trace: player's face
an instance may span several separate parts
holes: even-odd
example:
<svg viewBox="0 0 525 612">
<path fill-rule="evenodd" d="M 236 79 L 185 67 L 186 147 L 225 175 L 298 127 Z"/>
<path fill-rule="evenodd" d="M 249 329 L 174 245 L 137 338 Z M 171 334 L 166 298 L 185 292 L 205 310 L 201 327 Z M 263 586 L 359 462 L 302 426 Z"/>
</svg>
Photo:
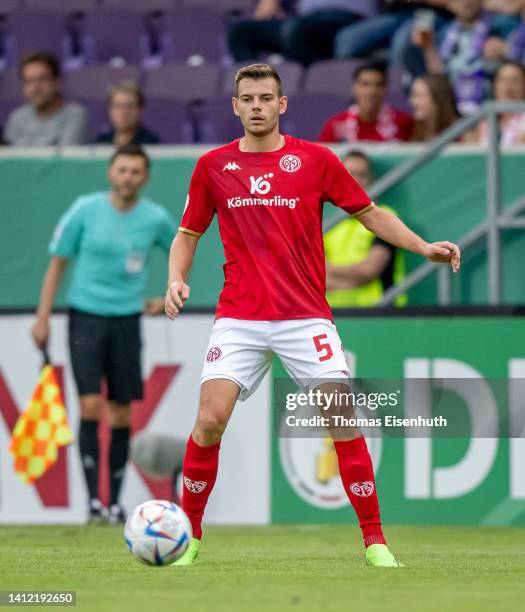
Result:
<svg viewBox="0 0 525 612">
<path fill-rule="evenodd" d="M 447 7 L 453 14 L 462 19 L 471 20 L 476 19 L 480 15 L 482 8 L 482 0 L 449 0 Z"/>
<path fill-rule="evenodd" d="M 137 197 L 140 190 L 148 179 L 148 172 L 145 160 L 139 156 L 135 156 L 119 155 L 113 162 L 109 168 L 108 175 L 113 191 L 120 197 L 125 200 L 133 200 Z"/>
<path fill-rule="evenodd" d="M 286 96 L 279 97 L 277 82 L 272 78 L 258 80 L 242 79 L 239 83 L 238 96 L 233 98 L 233 105 L 234 113 L 239 117 L 246 132 L 256 136 L 263 136 L 270 133 L 278 128 L 279 116 L 285 112 L 287 104 Z"/>
<path fill-rule="evenodd" d="M 374 70 L 363 70 L 353 84 L 353 92 L 355 100 L 359 108 L 366 110 L 371 109 L 376 109 L 380 108 L 384 101 L 386 93 L 386 84 L 382 73 Z"/>
<path fill-rule="evenodd" d="M 54 103 L 59 94 L 59 81 L 52 73 L 49 67 L 45 63 L 35 62 L 26 65 L 23 69 L 22 74 L 22 82 L 23 94 L 32 106 L 38 110 L 42 110 Z"/>
<path fill-rule="evenodd" d="M 344 160 L 344 165 L 349 172 L 357 181 L 365 189 L 370 186 L 373 181 L 373 175 L 369 164 L 366 160 L 359 156 L 350 156 Z"/>
<path fill-rule="evenodd" d="M 413 111 L 413 115 L 416 120 L 426 120 L 434 114 L 435 106 L 428 86 L 426 82 L 420 79 L 415 79 L 411 88 L 409 101 Z"/>
<path fill-rule="evenodd" d="M 141 120 L 142 110 L 135 95 L 131 93 L 123 91 L 117 91 L 112 96 L 109 107 L 109 112 L 112 125 L 118 131 L 136 130 Z"/>
<path fill-rule="evenodd" d="M 499 69 L 494 84 L 494 95 L 496 100 L 523 100 L 525 97 L 525 79 L 522 72 L 517 66 L 507 65 Z"/>
</svg>

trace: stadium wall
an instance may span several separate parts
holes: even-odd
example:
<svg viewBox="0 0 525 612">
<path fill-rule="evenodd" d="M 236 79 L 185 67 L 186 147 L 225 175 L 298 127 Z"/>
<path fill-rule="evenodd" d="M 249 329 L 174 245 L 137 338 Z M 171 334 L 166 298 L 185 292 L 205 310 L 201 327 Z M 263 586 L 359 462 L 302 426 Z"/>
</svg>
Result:
<svg viewBox="0 0 525 612">
<path fill-rule="evenodd" d="M 0 226 L 0 284 L 4 289 L 0 294 L 0 308 L 34 307 L 37 302 L 42 276 L 47 264 L 47 246 L 58 219 L 78 195 L 104 189 L 108 149 L 93 148 L 70 151 L 57 156 L 55 151 L 8 150 L 0 154 L 1 221 Z M 481 150 L 455 146 L 404 181 L 380 200 L 398 209 L 402 218 L 429 240 L 447 239 L 454 240 L 485 219 L 486 183 L 486 154 Z M 205 149 L 197 147 L 158 147 L 151 151 L 154 160 L 151 181 L 145 193 L 168 208 L 178 221 L 181 216 L 189 180 L 195 161 Z M 215 219 L 210 230 L 201 240 L 192 275 L 192 306 L 214 306 L 222 283 L 222 272 L 218 263 L 224 261 Z M 487 304 L 486 257 L 485 246 L 481 243 L 464 254 L 462 273 L 453 279 L 452 298 L 459 303 Z M 518 230 L 505 230 L 503 245 L 503 303 L 514 304 L 525 303 L 525 288 L 521 263 L 525 245 L 525 232 Z M 525 151 L 520 149 L 502 156 L 504 206 L 523 194 L 522 170 L 525 162 Z M 421 148 L 388 146 L 370 149 L 378 176 L 419 152 Z M 166 262 L 158 252 L 153 258 L 152 275 L 148 290 L 150 295 L 163 294 L 166 274 Z M 436 304 L 436 281 L 431 278 L 409 293 L 411 304 Z M 408 269 L 421 262 L 417 256 L 408 255 Z M 328 216 L 334 209 L 331 205 L 324 208 Z M 58 303 L 63 305 L 65 292 L 61 292 Z"/>
<path fill-rule="evenodd" d="M 369 437 L 369 444 L 374 461 L 385 523 L 525 525 L 525 439 L 508 437 L 504 418 L 492 437 L 415 438 L 405 439 L 384 435 Z M 355 523 L 336 470 L 319 479 L 316 465 L 320 454 L 328 450 L 322 438 L 285 438 L 278 435 L 281 414 L 275 407 L 275 386 L 285 375 L 278 361 L 255 395 L 237 407 L 222 445 L 220 475 L 206 515 L 208 523 L 235 524 L 299 523 Z M 424 378 L 431 373 L 439 379 L 474 378 L 484 387 L 492 403 L 490 381 L 497 380 L 503 385 L 503 409 L 508 416 L 514 407 L 522 405 L 525 370 L 525 339 L 522 316 L 505 316 L 501 310 L 482 310 L 475 315 L 450 317 L 451 312 L 439 310 L 423 315 L 407 311 L 405 316 L 340 315 L 335 318 L 352 372 L 360 378 L 391 378 L 404 387 L 414 378 Z M 0 315 L 0 523 L 76 523 L 84 521 L 86 499 L 76 447 L 62 449 L 59 462 L 33 488 L 25 485 L 15 476 L 7 446 L 16 417 L 29 398 L 37 376 L 39 358 L 30 341 L 31 315 Z M 184 441 L 191 428 L 197 406 L 200 372 L 213 315 L 184 313 L 174 324 L 161 317 L 144 319 L 146 399 L 133 409 L 133 432 L 142 430 L 173 435 Z M 77 422 L 78 408 L 66 347 L 66 318 L 61 313 L 53 316 L 51 353 L 63 376 L 67 408 L 73 423 Z M 128 509 L 145 499 L 169 495 L 169 483 L 149 480 L 132 464 L 126 475 L 123 500 Z M 466 412 L 468 402 L 458 408 Z M 476 411 L 478 403 L 469 406 Z"/>
</svg>

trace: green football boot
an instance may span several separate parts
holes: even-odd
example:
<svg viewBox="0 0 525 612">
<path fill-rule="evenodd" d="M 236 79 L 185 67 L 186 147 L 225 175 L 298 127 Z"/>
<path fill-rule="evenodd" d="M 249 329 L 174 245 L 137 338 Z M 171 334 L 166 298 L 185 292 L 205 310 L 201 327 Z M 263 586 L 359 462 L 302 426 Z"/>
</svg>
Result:
<svg viewBox="0 0 525 612">
<path fill-rule="evenodd" d="M 392 568 L 405 567 L 403 564 L 396 560 L 385 544 L 372 544 L 366 548 L 366 564 L 375 567 L 385 567 Z"/>
<path fill-rule="evenodd" d="M 192 537 L 189 545 L 183 556 L 173 563 L 172 565 L 179 566 L 189 566 L 193 564 L 199 553 L 200 541 L 199 539 Z"/>
</svg>

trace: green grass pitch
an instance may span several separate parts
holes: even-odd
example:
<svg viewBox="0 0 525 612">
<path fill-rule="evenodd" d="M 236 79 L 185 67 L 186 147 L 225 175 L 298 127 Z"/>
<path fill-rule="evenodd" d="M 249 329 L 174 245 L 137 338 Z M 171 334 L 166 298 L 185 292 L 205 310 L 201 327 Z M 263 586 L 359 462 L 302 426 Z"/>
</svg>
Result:
<svg viewBox="0 0 525 612">
<path fill-rule="evenodd" d="M 0 526 L 0 590 L 77 590 L 77 609 L 89 611 L 194 612 L 376 611 L 380 610 L 421 611 L 430 610 L 463 611 L 502 611 L 523 610 L 525 605 L 525 530 L 516 528 L 387 527 L 386 531 L 392 550 L 408 567 L 394 570 L 367 568 L 357 527 L 332 526 L 207 527 L 198 563 L 192 567 L 147 567 L 134 560 L 124 544 L 122 528 L 69 526 Z"/>
</svg>

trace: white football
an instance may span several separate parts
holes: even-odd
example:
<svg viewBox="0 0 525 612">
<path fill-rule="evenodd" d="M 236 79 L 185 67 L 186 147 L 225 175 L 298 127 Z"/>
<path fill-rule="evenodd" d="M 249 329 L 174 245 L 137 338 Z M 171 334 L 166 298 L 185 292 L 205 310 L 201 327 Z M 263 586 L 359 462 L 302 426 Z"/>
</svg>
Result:
<svg viewBox="0 0 525 612">
<path fill-rule="evenodd" d="M 172 502 L 164 500 L 151 500 L 137 506 L 126 522 L 124 533 L 126 542 L 131 553 L 140 561 L 148 565 L 161 566 L 168 565 L 174 562 L 184 554 L 192 538 L 192 530 L 190 522 L 187 516 L 179 506 Z"/>
</svg>

